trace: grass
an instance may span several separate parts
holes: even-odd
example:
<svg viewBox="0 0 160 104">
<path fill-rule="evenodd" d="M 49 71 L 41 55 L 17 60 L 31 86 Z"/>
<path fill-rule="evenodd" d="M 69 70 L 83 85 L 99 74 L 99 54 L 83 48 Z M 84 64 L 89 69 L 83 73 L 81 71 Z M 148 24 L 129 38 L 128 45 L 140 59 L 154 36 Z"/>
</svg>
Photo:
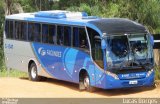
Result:
<svg viewBox="0 0 160 104">
<path fill-rule="evenodd" d="M 27 73 L 23 72 L 13 69 L 12 69 L 8 71 L 6 70 L 4 70 L 0 71 L 0 77 L 27 77 L 28 76 Z"/>
</svg>

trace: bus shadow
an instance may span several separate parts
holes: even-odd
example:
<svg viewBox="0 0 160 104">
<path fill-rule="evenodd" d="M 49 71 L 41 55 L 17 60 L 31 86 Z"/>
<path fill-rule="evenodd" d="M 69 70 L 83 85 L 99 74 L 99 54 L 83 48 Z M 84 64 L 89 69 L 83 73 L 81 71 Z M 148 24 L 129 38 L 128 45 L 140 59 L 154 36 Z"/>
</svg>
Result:
<svg viewBox="0 0 160 104">
<path fill-rule="evenodd" d="M 77 84 L 71 82 L 60 80 L 55 79 L 47 78 L 47 80 L 43 82 L 54 84 L 68 88 L 74 90 L 79 91 L 79 88 L 78 84 Z"/>
<path fill-rule="evenodd" d="M 129 88 L 115 89 L 106 90 L 102 89 L 99 89 L 95 92 L 98 94 L 105 96 L 114 96 L 127 95 L 134 94 L 146 91 L 150 91 L 156 89 L 153 87 L 138 87 L 134 88 Z"/>
<path fill-rule="evenodd" d="M 19 77 L 19 79 L 25 80 L 29 80 L 29 78 L 27 77 Z"/>
<path fill-rule="evenodd" d="M 130 88 L 116 89 L 112 89 L 108 90 L 97 88 L 96 89 L 93 93 L 96 94 L 106 96 L 113 96 L 111 97 L 115 96 L 124 95 L 134 94 L 146 91 L 150 91 L 155 89 L 155 87 L 137 87 L 135 88 Z M 77 84 L 70 82 L 60 80 L 48 78 L 44 81 L 43 81 L 44 83 L 55 84 L 61 86 L 77 91 L 79 91 L 79 89 L 78 84 Z M 22 77 L 19 79 L 26 80 L 30 80 L 26 77 Z"/>
<path fill-rule="evenodd" d="M 49 83 L 50 84 L 54 84 L 68 88 L 72 89 L 73 90 L 79 91 L 79 89 L 78 84 L 76 84 L 74 83 L 61 80 L 54 79 L 50 78 L 46 78 L 45 80 L 41 80 L 40 82 Z M 20 77 L 20 79 L 25 80 L 29 80 L 29 78 L 27 77 Z"/>
</svg>

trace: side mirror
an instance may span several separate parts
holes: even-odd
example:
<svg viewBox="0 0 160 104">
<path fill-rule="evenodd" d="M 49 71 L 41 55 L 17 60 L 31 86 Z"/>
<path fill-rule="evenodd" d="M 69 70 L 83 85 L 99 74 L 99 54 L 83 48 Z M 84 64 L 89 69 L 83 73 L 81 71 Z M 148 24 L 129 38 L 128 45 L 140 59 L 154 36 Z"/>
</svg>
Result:
<svg viewBox="0 0 160 104">
<path fill-rule="evenodd" d="M 150 35 L 150 41 L 152 45 L 153 47 L 154 45 L 154 39 L 153 35 Z"/>
<path fill-rule="evenodd" d="M 102 39 L 101 42 L 101 47 L 102 49 L 106 49 L 107 47 L 106 43 L 104 39 Z"/>
</svg>

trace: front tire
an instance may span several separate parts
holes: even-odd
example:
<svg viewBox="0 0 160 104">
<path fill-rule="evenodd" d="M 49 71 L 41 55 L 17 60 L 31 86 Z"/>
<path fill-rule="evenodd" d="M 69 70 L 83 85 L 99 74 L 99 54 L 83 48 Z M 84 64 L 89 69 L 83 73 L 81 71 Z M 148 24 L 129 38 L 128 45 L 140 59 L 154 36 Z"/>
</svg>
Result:
<svg viewBox="0 0 160 104">
<path fill-rule="evenodd" d="M 83 82 L 84 86 L 87 91 L 90 92 L 94 92 L 95 90 L 95 88 L 90 85 L 90 79 L 88 74 L 87 73 L 84 75 Z"/>
<path fill-rule="evenodd" d="M 38 77 L 37 71 L 37 67 L 35 63 L 32 63 L 29 68 L 29 80 L 34 81 L 40 81 L 41 77 L 39 75 Z"/>
</svg>

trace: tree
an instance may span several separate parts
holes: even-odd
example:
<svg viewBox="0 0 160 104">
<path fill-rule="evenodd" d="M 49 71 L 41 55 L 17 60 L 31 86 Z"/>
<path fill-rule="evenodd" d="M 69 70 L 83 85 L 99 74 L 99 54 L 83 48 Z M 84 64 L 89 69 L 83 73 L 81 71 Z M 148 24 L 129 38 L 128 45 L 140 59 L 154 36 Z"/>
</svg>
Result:
<svg viewBox="0 0 160 104">
<path fill-rule="evenodd" d="M 3 33 L 2 35 L 3 31 L 3 27 L 4 19 L 5 10 L 4 5 L 4 1 L 2 0 L 0 2 L 0 14 L 3 14 L 1 15 L 0 16 L 0 71 L 1 71 L 5 69 L 4 66 L 4 59 L 3 61 L 4 57 L 3 50 L 3 44 L 2 46 L 3 42 Z"/>
<path fill-rule="evenodd" d="M 97 15 L 101 17 L 115 17 L 128 18 L 132 20 L 136 21 L 144 25 L 152 34 L 159 33 L 160 31 L 160 1 L 158 0 L 91 0 L 87 1 L 80 0 L 76 1 L 80 3 L 75 6 L 67 5 L 70 7 L 65 7 L 69 9 L 69 10 L 78 11 L 85 11 L 90 15 Z M 159 61 L 160 57 L 159 54 L 159 50 L 154 50 L 155 58 L 156 63 L 158 64 L 160 63 Z M 64 4 L 64 0 L 60 0 L 62 4 Z M 68 0 L 71 1 L 73 0 Z"/>
<path fill-rule="evenodd" d="M 2 27 L 1 27 L 4 21 L 4 15 L 7 15 L 15 13 L 24 12 L 33 12 L 41 10 L 45 10 L 58 9 L 62 10 L 81 11 L 85 11 L 90 15 L 94 15 L 102 17 L 115 17 L 128 18 L 132 20 L 136 21 L 144 25 L 152 33 L 160 33 L 160 0 L 60 0 L 56 2 L 51 0 L 0 0 L 0 13 L 3 15 L 0 15 L 0 34 L 1 48 L 2 46 L 2 31 L 3 31 Z M 157 49 L 157 53 L 155 53 L 155 58 L 159 57 L 159 53 Z M 0 52 L 0 59 L 1 57 L 1 50 Z"/>
</svg>

